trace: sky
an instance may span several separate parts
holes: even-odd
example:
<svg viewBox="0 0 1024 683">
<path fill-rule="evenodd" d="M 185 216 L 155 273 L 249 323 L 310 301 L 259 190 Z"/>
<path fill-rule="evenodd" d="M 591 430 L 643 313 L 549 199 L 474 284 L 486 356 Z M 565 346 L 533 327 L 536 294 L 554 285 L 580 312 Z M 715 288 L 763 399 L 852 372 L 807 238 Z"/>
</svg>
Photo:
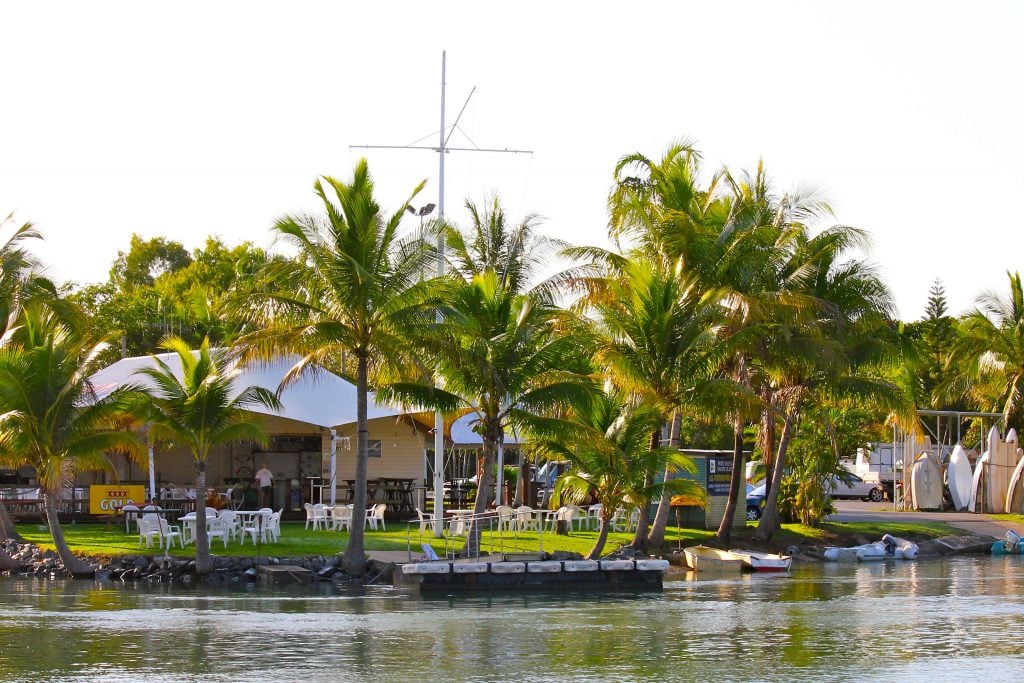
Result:
<svg viewBox="0 0 1024 683">
<path fill-rule="evenodd" d="M 438 203 L 438 154 L 432 151 L 351 149 L 360 144 L 436 144 L 440 124 L 441 54 L 447 51 L 447 123 L 451 123 L 475 87 L 449 145 L 532 150 L 532 155 L 452 152 L 446 155 L 445 200 L 447 218 L 465 221 L 464 200 L 483 201 L 497 192 L 514 218 L 538 213 L 545 233 L 578 244 L 607 245 L 606 199 L 617 159 L 635 151 L 655 158 L 677 138 L 693 139 L 707 168 L 751 169 L 762 158 L 779 192 L 810 184 L 828 196 L 839 222 L 868 230 L 874 239 L 870 257 L 890 285 L 903 320 L 920 318 L 932 280 L 942 278 L 952 312 L 966 311 L 983 290 L 1007 291 L 1006 270 L 1022 270 L 1024 154 L 1024 2 L 530 2 L 332 2 L 18 3 L 0 0 L 0 213 L 36 223 L 46 239 L 37 251 L 57 281 L 103 282 L 118 250 L 126 249 L 131 235 L 166 236 L 195 249 L 212 233 L 232 244 L 245 240 L 274 247 L 270 225 L 284 213 L 317 209 L 311 185 L 319 174 L 348 178 L 359 156 L 367 156 L 382 206 L 395 210 L 422 179 L 428 184 L 412 204 Z"/>
</svg>

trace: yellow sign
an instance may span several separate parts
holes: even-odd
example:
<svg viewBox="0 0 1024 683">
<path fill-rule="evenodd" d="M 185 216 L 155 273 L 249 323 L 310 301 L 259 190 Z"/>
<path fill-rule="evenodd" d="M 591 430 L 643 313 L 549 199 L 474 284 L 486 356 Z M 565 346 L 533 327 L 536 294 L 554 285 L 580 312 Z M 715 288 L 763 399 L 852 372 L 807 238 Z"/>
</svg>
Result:
<svg viewBox="0 0 1024 683">
<path fill-rule="evenodd" d="M 89 497 L 90 513 L 94 515 L 115 514 L 119 511 L 120 507 L 130 502 L 143 503 L 146 499 L 146 489 L 144 485 L 91 485 Z"/>
</svg>

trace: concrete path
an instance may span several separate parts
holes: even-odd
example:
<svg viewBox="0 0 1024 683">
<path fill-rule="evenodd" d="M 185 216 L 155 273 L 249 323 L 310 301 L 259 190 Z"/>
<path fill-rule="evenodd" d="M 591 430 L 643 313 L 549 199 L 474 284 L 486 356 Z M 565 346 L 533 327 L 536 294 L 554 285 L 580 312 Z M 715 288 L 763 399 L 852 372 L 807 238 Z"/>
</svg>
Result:
<svg viewBox="0 0 1024 683">
<path fill-rule="evenodd" d="M 857 501 L 836 501 L 837 512 L 827 518 L 829 522 L 878 521 L 923 521 L 944 522 L 952 526 L 970 533 L 1002 539 L 1010 528 L 1024 537 L 1024 524 L 997 519 L 990 516 L 964 512 L 926 512 L 910 511 L 906 512 L 893 510 L 891 503 L 876 503 Z"/>
</svg>

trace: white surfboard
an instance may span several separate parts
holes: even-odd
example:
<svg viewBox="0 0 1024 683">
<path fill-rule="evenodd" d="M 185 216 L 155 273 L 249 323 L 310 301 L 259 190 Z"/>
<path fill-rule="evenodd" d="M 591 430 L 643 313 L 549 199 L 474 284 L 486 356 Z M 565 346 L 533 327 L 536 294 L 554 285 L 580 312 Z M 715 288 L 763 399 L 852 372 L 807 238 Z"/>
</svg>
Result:
<svg viewBox="0 0 1024 683">
<path fill-rule="evenodd" d="M 955 510 L 961 511 L 967 508 L 970 502 L 972 490 L 973 476 L 969 459 L 963 447 L 958 443 L 952 452 L 946 474 L 948 485 Z"/>
<path fill-rule="evenodd" d="M 987 465 L 989 460 L 989 454 L 987 450 L 977 460 L 973 474 L 972 481 L 971 495 L 969 500 L 968 511 L 973 512 L 982 512 L 978 508 L 978 496 L 983 487 L 984 474 L 987 469 Z"/>
<path fill-rule="evenodd" d="M 914 508 L 918 510 L 937 510 L 941 508 L 942 502 L 942 467 L 933 453 L 922 453 L 918 457 L 913 466 L 911 477 L 912 497 Z"/>
</svg>

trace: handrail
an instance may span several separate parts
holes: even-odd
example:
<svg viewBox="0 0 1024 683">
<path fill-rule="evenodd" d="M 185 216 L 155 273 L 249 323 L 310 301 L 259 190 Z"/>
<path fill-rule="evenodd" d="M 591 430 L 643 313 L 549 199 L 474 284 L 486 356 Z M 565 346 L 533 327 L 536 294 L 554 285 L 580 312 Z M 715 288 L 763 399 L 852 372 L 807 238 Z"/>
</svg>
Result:
<svg viewBox="0 0 1024 683">
<path fill-rule="evenodd" d="M 520 531 L 513 516 L 511 530 L 501 530 L 499 516 L 493 509 L 478 514 L 453 516 L 445 520 L 443 535 L 445 542 L 444 553 L 445 559 L 456 559 L 456 551 L 454 547 L 455 539 L 468 538 L 467 534 L 453 533 L 456 524 L 468 531 L 473 529 L 475 525 L 480 525 L 480 541 L 472 558 L 478 560 L 486 545 L 489 554 L 494 553 L 496 549 L 498 554 L 505 556 L 507 551 L 531 552 L 533 548 L 520 546 Z M 407 520 L 407 553 L 409 562 L 413 562 L 411 546 L 413 525 L 420 526 L 420 519 Z M 422 548 L 425 539 L 433 539 L 432 529 L 433 514 L 428 529 L 418 531 L 418 542 Z M 539 523 L 537 535 L 537 552 L 543 553 L 543 545 L 544 523 Z"/>
</svg>

